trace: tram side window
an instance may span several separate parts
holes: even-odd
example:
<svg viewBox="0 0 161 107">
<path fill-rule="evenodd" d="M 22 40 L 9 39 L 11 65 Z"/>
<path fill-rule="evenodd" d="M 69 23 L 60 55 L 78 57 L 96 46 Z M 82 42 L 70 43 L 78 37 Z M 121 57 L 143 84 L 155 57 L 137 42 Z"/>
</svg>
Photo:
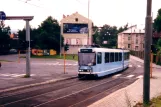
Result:
<svg viewBox="0 0 161 107">
<path fill-rule="evenodd" d="M 124 56 L 124 60 L 127 60 L 127 53 L 125 51 Z"/>
<path fill-rule="evenodd" d="M 102 54 L 103 53 L 99 52 L 97 54 L 97 64 L 101 64 L 102 62 Z"/>
<path fill-rule="evenodd" d="M 119 61 L 122 61 L 122 53 L 119 53 Z"/>
<path fill-rule="evenodd" d="M 110 53 L 110 62 L 114 62 L 114 53 Z"/>
<path fill-rule="evenodd" d="M 124 60 L 126 60 L 126 53 L 124 51 Z"/>
<path fill-rule="evenodd" d="M 109 53 L 105 53 L 105 63 L 109 63 Z"/>
<path fill-rule="evenodd" d="M 115 62 L 119 61 L 118 60 L 118 53 L 115 53 Z"/>
<path fill-rule="evenodd" d="M 127 55 L 128 57 L 126 58 L 130 59 L 130 53 L 128 51 Z"/>
</svg>

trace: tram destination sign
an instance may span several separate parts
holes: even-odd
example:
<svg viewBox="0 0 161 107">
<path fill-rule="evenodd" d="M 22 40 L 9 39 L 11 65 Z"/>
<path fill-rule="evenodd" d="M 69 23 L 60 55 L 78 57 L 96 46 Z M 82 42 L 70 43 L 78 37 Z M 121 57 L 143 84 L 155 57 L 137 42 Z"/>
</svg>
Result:
<svg viewBox="0 0 161 107">
<path fill-rule="evenodd" d="M 92 53 L 92 49 L 81 49 L 80 52 L 85 53 Z"/>
</svg>

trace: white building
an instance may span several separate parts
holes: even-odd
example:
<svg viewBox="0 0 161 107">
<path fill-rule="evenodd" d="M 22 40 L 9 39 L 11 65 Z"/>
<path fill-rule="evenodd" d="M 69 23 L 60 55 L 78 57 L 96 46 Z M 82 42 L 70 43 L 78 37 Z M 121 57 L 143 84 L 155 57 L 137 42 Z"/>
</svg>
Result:
<svg viewBox="0 0 161 107">
<path fill-rule="evenodd" d="M 144 37 L 145 31 L 146 30 L 137 28 L 136 24 L 135 26 L 133 26 L 129 28 L 127 28 L 129 29 L 118 34 L 118 48 L 122 48 L 135 51 L 143 51 L 144 49 Z"/>
<path fill-rule="evenodd" d="M 87 20 L 89 19 L 81 15 L 77 12 L 71 15 L 67 15 L 67 16 L 64 15 L 62 20 L 61 21 L 61 34 L 64 38 L 64 44 L 69 44 L 69 51 L 67 51 L 67 54 L 77 54 L 78 52 L 78 48 L 86 45 L 91 45 L 92 43 L 92 28 L 93 24 L 91 20 Z M 88 28 L 89 30 L 89 41 L 88 38 Z M 88 39 L 88 43 L 87 41 Z"/>
</svg>

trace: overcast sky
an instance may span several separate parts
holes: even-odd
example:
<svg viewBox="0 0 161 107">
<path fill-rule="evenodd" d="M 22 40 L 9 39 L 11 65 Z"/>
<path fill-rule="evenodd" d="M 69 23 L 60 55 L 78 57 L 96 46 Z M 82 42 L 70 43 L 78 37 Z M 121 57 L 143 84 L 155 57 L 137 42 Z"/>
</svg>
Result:
<svg viewBox="0 0 161 107">
<path fill-rule="evenodd" d="M 71 15 L 71 14 L 76 12 L 76 11 L 86 17 L 88 16 L 88 0 L 31 0 L 26 3 L 24 2 L 27 0 L 0 0 L 0 11 L 4 11 L 5 12 L 7 16 L 25 16 L 29 15 L 30 16 L 34 16 L 34 18 L 30 23 L 31 27 L 36 27 L 41 24 L 41 22 L 47 18 L 49 16 L 51 16 L 59 21 L 62 19 L 63 14 L 67 15 Z M 132 24 L 143 25 L 145 24 L 146 10 L 146 1 L 148 0 L 90 0 L 90 10 L 89 15 L 90 13 L 90 19 L 93 21 L 95 25 L 100 26 L 104 25 L 105 24 L 114 25 L 118 27 L 125 25 L 127 23 Z M 10 26 L 12 30 L 20 29 L 24 28 L 26 22 L 22 21 L 5 21 L 6 25 Z M 153 18 L 155 18 L 157 14 L 158 9 L 161 8 L 161 0 L 153 0 L 152 6 Z"/>
</svg>

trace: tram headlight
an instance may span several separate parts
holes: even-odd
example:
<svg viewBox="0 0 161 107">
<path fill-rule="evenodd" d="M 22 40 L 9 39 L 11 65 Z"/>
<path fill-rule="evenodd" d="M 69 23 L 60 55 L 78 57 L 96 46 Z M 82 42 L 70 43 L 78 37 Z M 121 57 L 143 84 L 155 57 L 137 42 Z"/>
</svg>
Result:
<svg viewBox="0 0 161 107">
<path fill-rule="evenodd" d="M 79 70 L 80 73 L 82 70 Z"/>
</svg>

